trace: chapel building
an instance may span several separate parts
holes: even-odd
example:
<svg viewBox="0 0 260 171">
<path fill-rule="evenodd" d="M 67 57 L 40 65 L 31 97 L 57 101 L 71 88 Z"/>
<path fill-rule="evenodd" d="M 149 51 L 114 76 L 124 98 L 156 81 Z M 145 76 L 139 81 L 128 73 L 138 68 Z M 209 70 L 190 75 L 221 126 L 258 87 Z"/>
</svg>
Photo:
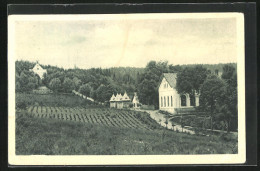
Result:
<svg viewBox="0 0 260 171">
<path fill-rule="evenodd" d="M 164 73 L 158 90 L 159 92 L 159 109 L 163 111 L 166 111 L 173 114 L 178 114 L 178 111 L 181 109 L 194 108 L 195 106 L 199 106 L 199 93 L 196 92 L 194 96 L 192 94 L 192 96 L 188 94 L 178 94 L 177 90 L 176 89 L 176 83 L 177 73 Z"/>
</svg>

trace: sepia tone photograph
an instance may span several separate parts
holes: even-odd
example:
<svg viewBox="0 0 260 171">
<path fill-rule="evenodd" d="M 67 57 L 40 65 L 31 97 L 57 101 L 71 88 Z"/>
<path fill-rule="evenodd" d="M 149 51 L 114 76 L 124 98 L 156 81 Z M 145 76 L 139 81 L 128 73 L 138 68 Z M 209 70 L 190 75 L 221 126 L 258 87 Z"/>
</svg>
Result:
<svg viewBox="0 0 260 171">
<path fill-rule="evenodd" d="M 99 14 L 77 15 L 11 15 L 8 19 L 8 47 L 9 101 L 9 143 L 9 162 L 20 165 L 29 164 L 147 164 L 167 163 L 171 164 L 194 163 L 243 163 L 245 159 L 245 131 L 244 68 L 243 15 L 238 13 L 212 13 L 148 14 Z"/>
</svg>

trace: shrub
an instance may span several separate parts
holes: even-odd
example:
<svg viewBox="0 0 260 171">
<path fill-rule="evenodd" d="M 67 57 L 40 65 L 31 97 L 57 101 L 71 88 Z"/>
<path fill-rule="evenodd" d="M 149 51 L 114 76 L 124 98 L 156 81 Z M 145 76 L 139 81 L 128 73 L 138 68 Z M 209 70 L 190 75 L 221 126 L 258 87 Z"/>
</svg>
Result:
<svg viewBox="0 0 260 171">
<path fill-rule="evenodd" d="M 25 110 L 27 107 L 27 103 L 23 101 L 18 102 L 20 101 L 16 102 L 16 109 L 18 109 Z"/>
<path fill-rule="evenodd" d="M 220 135 L 220 139 L 225 141 L 228 142 L 229 142 L 233 140 L 232 135 L 227 133 L 223 133 Z"/>
</svg>

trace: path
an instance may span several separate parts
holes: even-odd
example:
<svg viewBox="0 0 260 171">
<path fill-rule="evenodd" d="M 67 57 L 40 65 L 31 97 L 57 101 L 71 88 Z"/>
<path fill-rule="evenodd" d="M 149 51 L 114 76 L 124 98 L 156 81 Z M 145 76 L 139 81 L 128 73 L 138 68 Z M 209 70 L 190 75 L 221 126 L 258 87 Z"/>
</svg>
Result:
<svg viewBox="0 0 260 171">
<path fill-rule="evenodd" d="M 166 120 L 165 115 L 162 114 L 157 111 L 159 110 L 145 110 L 135 109 L 138 111 L 146 112 L 151 115 L 149 116 L 156 121 L 156 122 L 162 126 L 167 128 L 168 129 L 176 131 L 178 130 L 180 132 L 186 132 L 191 134 L 195 134 L 195 132 L 191 130 L 184 128 L 181 127 L 181 125 L 173 125 L 171 121 L 168 121 L 168 122 L 167 126 L 165 122 Z"/>
<path fill-rule="evenodd" d="M 143 112 L 145 112 L 149 113 L 151 118 L 153 119 L 162 126 L 165 127 L 166 127 L 165 121 L 166 121 L 165 115 L 161 114 L 158 110 L 145 110 L 135 109 Z M 171 121 L 169 121 L 168 121 L 167 128 L 168 129 L 176 131 L 177 129 L 180 132 L 182 132 L 182 128 L 181 125 L 174 125 L 174 127 Z M 187 132 L 191 134 L 195 134 L 195 132 L 191 130 L 187 129 L 187 125 L 186 128 L 183 128 L 183 132 Z M 220 130 L 213 130 L 214 132 L 225 133 L 226 133 L 226 131 Z M 237 135 L 237 132 L 229 132 L 232 134 Z M 168 120 L 171 120 L 169 119 L 175 117 L 176 116 L 173 116 L 168 118 Z M 211 129 L 206 129 L 207 131 L 211 131 Z M 177 116 L 176 117 L 180 117 L 181 116 Z M 192 130 L 192 127 L 188 127 L 191 128 Z"/>
</svg>

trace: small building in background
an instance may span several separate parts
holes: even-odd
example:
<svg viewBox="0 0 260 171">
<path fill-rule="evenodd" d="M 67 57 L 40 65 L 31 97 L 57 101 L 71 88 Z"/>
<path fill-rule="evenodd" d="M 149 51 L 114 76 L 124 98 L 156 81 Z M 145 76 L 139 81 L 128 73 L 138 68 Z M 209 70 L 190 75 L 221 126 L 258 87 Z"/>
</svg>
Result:
<svg viewBox="0 0 260 171">
<path fill-rule="evenodd" d="M 115 97 L 114 93 L 110 99 L 110 108 L 118 108 L 116 109 L 128 108 L 130 107 L 131 101 L 129 97 L 126 92 L 125 92 L 123 96 L 122 95 L 117 93 L 117 94 Z"/>
<path fill-rule="evenodd" d="M 139 108 L 139 100 L 136 92 L 135 91 L 134 96 L 132 101 L 133 107 L 134 108 Z"/>
<path fill-rule="evenodd" d="M 39 88 L 33 90 L 33 93 L 38 94 L 47 94 L 54 93 L 52 91 L 45 86 L 42 86 L 38 87 Z"/>
<path fill-rule="evenodd" d="M 42 68 L 38 62 L 38 60 L 36 64 L 33 68 L 34 69 L 30 69 L 30 71 L 34 72 L 36 74 L 42 79 L 44 74 L 46 73 L 47 75 L 47 70 Z"/>
<path fill-rule="evenodd" d="M 110 108 L 116 108 L 116 98 L 114 94 L 113 94 L 111 98 L 110 99 Z"/>
</svg>

